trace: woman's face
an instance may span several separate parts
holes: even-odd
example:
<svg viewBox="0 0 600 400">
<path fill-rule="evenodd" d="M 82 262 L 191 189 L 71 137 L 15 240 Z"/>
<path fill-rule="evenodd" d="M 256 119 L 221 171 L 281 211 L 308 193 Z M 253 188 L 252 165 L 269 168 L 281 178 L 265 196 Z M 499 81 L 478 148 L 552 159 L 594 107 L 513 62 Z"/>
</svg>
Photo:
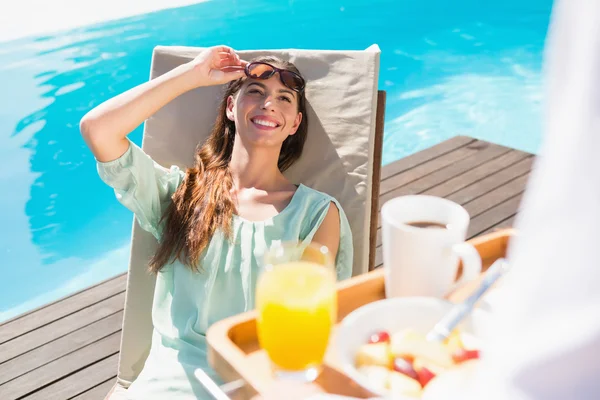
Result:
<svg viewBox="0 0 600 400">
<path fill-rule="evenodd" d="M 227 117 L 235 123 L 237 132 L 244 142 L 265 146 L 280 146 L 287 137 L 296 133 L 302 119 L 302 115 L 298 110 L 298 94 L 281 83 L 278 73 L 266 80 L 247 79 L 236 95 L 228 97 Z"/>
</svg>

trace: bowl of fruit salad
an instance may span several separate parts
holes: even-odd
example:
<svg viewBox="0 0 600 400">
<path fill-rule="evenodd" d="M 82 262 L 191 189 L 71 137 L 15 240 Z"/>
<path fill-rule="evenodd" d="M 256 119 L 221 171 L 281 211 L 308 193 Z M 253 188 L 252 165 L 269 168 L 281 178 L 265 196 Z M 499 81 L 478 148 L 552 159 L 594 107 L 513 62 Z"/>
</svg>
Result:
<svg viewBox="0 0 600 400">
<path fill-rule="evenodd" d="M 476 308 L 444 342 L 434 342 L 426 340 L 426 335 L 439 320 L 450 310 L 453 304 L 442 299 L 427 297 L 405 297 L 377 301 L 363 306 L 346 316 L 339 326 L 336 342 L 337 352 L 345 373 L 360 385 L 376 395 L 388 398 L 426 398 L 428 388 L 439 387 L 451 377 L 471 372 L 478 360 L 481 347 L 478 332 L 482 331 L 482 325 L 485 321 L 485 311 Z"/>
</svg>

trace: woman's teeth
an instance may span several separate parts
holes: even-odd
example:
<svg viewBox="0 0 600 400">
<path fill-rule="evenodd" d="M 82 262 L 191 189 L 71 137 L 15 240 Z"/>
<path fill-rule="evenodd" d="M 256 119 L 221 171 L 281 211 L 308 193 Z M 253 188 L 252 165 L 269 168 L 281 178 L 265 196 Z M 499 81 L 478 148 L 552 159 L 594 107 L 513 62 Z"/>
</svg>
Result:
<svg viewBox="0 0 600 400">
<path fill-rule="evenodd" d="M 270 127 L 277 127 L 277 124 L 272 122 L 261 120 L 254 120 L 253 122 L 259 125 Z"/>
</svg>

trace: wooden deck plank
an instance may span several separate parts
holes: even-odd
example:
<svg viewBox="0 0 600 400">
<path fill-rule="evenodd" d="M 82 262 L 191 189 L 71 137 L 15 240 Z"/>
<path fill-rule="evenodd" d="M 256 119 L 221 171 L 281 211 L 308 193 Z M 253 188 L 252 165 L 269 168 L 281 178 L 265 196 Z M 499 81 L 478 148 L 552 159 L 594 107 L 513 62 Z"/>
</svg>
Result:
<svg viewBox="0 0 600 400">
<path fill-rule="evenodd" d="M 480 234 L 483 235 L 494 232 L 499 230 L 513 227 L 517 216 L 516 214 L 515 214 L 510 217 L 489 228 Z"/>
<path fill-rule="evenodd" d="M 380 199 L 383 201 L 397 196 L 396 193 L 398 189 L 431 173 L 458 162 L 475 154 L 490 146 L 496 146 L 480 141 L 476 141 L 440 156 L 403 172 L 390 177 L 382 181 L 380 187 Z"/>
<path fill-rule="evenodd" d="M 484 212 L 523 192 L 529 177 L 528 174 L 516 178 L 497 188 L 463 205 L 463 206 L 467 211 L 472 219 L 473 219 Z"/>
<path fill-rule="evenodd" d="M 74 397 L 68 400 L 103 400 L 115 384 L 116 382 L 116 376 L 99 385 L 92 388 L 85 392 Z"/>
<path fill-rule="evenodd" d="M 421 177 L 409 183 L 403 184 L 398 183 L 393 190 L 380 194 L 380 201 L 385 202 L 397 196 L 421 193 L 434 187 L 446 181 L 461 175 L 510 151 L 510 149 L 502 146 L 494 145 L 479 146 L 475 148 L 470 147 L 477 145 L 478 141 L 459 150 L 468 149 L 473 153 L 462 159 L 452 159 L 443 167 Z M 424 171 L 427 166 L 435 164 L 432 162 L 420 166 Z M 447 156 L 454 155 L 455 152 L 445 155 Z"/>
<path fill-rule="evenodd" d="M 447 196 L 441 196 L 451 200 L 459 204 L 464 205 L 478 198 L 515 179 L 529 174 L 534 158 L 529 157 L 522 159 L 509 167 L 499 171 L 488 169 L 491 174 L 468 185 L 457 191 L 452 193 Z M 381 214 L 378 215 L 378 223 L 377 246 L 381 246 Z M 380 204 L 384 203 L 380 197 Z M 465 180 L 462 183 L 469 182 Z"/>
<path fill-rule="evenodd" d="M 466 187 L 471 185 L 492 174 L 508 167 L 526 158 L 532 157 L 530 154 L 516 150 L 513 150 L 501 156 L 483 164 L 475 168 L 448 180 L 423 192 L 423 194 L 442 197 L 446 197 Z"/>
<path fill-rule="evenodd" d="M 383 264 L 383 248 L 384 247 L 380 246 L 376 248 L 375 261 L 375 268 L 378 268 L 382 266 Z"/>
<path fill-rule="evenodd" d="M 479 197 L 516 178 L 529 173 L 534 159 L 530 157 L 521 160 L 505 169 L 498 171 L 489 171 L 491 174 L 447 196 L 442 196 L 455 202 L 462 205 Z M 378 220 L 378 228 L 381 228 L 381 216 L 379 213 Z M 380 205 L 384 205 L 384 201 L 380 197 Z"/>
<path fill-rule="evenodd" d="M 422 193 L 443 183 L 446 181 L 461 175 L 477 167 L 503 155 L 511 150 L 503 146 L 491 145 L 476 153 L 469 157 L 449 165 L 426 176 L 402 187 L 402 191 L 408 194 L 415 193 Z"/>
<path fill-rule="evenodd" d="M 117 353 L 94 364 L 89 367 L 74 373 L 63 379 L 41 389 L 26 397 L 26 400 L 62 400 L 71 398 L 85 393 L 91 387 L 97 386 L 108 381 L 114 384 L 118 364 L 119 354 Z M 99 399 L 103 399 L 106 395 L 112 386 L 109 387 Z"/>
<path fill-rule="evenodd" d="M 18 356 L 4 363 L 0 364 L 0 385 L 15 378 L 51 362 L 61 357 L 73 352 L 112 334 L 120 331 L 122 326 L 123 311 L 118 312 L 75 331 Z"/>
<path fill-rule="evenodd" d="M 85 289 L 72 295 L 48 304 L 4 322 L 0 324 L 0 344 L 24 334 L 94 304 L 116 294 L 124 291 L 127 278 L 127 274 L 125 273 L 100 283 L 90 288 Z"/>
<path fill-rule="evenodd" d="M 467 235 L 470 238 L 480 235 L 481 233 L 494 226 L 515 214 L 515 209 L 517 211 L 523 194 L 519 194 L 489 209 L 471 220 Z"/>
<path fill-rule="evenodd" d="M 465 136 L 457 136 L 433 146 L 408 156 L 382 167 L 381 180 L 384 181 L 390 177 L 413 168 L 421 164 L 436 158 L 443 154 L 447 153 L 476 141 L 476 139 Z"/>
<path fill-rule="evenodd" d="M 518 177 L 529 173 L 533 164 L 534 158 L 526 158 L 509 167 L 492 174 L 458 191 L 453 193 L 445 197 L 460 204 L 465 204 L 506 183 Z"/>
<path fill-rule="evenodd" d="M 94 322 L 123 310 L 126 293 L 122 292 L 101 301 L 86 308 L 50 323 L 45 325 L 40 328 L 11 340 L 0 345 L 0 366 L 5 362 L 13 358 L 32 350 L 69 333 L 77 329 L 82 328 Z"/>
<path fill-rule="evenodd" d="M 18 399 L 67 376 L 119 352 L 121 332 L 120 331 L 87 346 L 74 353 L 69 354 L 30 372 L 8 382 L 0 387 L 0 393 L 2 393 L 4 399 Z"/>
</svg>

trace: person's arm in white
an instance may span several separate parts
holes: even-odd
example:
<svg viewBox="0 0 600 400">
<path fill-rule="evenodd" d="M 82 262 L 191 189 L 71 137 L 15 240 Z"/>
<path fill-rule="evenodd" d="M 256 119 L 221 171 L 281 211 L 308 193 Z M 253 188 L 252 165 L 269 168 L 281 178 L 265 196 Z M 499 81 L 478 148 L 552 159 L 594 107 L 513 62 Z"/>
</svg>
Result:
<svg viewBox="0 0 600 400">
<path fill-rule="evenodd" d="M 593 399 L 600 398 L 600 0 L 558 0 L 554 8 L 545 57 L 545 84 L 544 143 L 527 188 L 518 220 L 519 238 L 513 242 L 509 251 L 509 260 L 513 268 L 496 298 L 495 332 L 487 343 L 478 377 L 472 381 L 473 386 L 469 396 L 461 395 L 460 399 L 531 399 L 548 400 Z"/>
</svg>

